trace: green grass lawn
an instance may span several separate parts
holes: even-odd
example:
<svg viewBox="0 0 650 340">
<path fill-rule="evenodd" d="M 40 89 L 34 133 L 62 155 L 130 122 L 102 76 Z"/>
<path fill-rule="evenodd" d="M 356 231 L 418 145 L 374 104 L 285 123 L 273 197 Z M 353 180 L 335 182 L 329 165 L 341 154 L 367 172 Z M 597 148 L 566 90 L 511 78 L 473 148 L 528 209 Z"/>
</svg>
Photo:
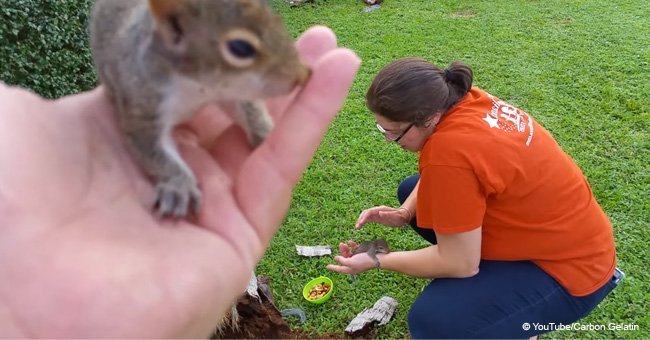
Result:
<svg viewBox="0 0 650 340">
<path fill-rule="evenodd" d="M 336 119 L 296 191 L 289 214 L 256 271 L 269 276 L 278 308 L 300 308 L 306 311 L 308 321 L 302 325 L 292 320 L 291 325 L 312 334 L 339 334 L 356 314 L 386 294 L 401 301 L 394 320 L 378 331 L 377 338 L 401 338 L 408 332 L 406 318 L 410 304 L 428 281 L 385 271 L 372 271 L 360 275 L 354 284 L 346 276 L 324 270 L 333 258 L 304 258 L 296 255 L 294 245 L 328 244 L 335 248 L 339 241 L 386 238 L 394 249 L 417 249 L 427 244 L 411 231 L 372 225 L 357 231 L 352 226 L 361 210 L 376 205 L 397 205 L 396 186 L 404 177 L 417 172 L 417 157 L 383 140 L 364 104 L 364 94 L 375 72 L 393 59 L 405 56 L 420 56 L 442 66 L 459 59 L 474 68 L 475 84 L 527 111 L 553 134 L 562 147 L 576 160 L 589 180 L 596 197 L 613 222 L 620 266 L 629 276 L 581 324 L 637 324 L 640 331 L 558 331 L 542 336 L 548 338 L 650 338 L 650 275 L 647 269 L 650 252 L 650 200 L 649 151 L 650 99 L 650 5 L 647 1 L 615 0 L 566 1 L 522 0 L 514 1 L 386 0 L 381 9 L 368 13 L 360 12 L 364 6 L 357 0 L 315 0 L 314 4 L 290 7 L 281 0 L 272 0 L 294 36 L 315 24 L 327 25 L 337 33 L 339 44 L 355 51 L 364 61 L 343 110 Z M 86 40 L 87 0 L 3 0 L 0 14 L 0 80 L 26 86 L 46 96 L 55 97 L 93 87 L 95 76 L 90 65 Z M 324 305 L 312 306 L 301 298 L 302 285 L 311 278 L 326 274 L 336 282 L 334 297 Z"/>
</svg>

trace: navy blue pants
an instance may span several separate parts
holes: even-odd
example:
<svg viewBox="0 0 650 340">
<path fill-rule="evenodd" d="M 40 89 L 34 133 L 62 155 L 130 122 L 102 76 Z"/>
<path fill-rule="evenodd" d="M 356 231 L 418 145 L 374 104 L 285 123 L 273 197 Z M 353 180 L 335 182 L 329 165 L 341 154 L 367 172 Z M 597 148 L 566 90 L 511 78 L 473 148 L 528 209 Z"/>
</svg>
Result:
<svg viewBox="0 0 650 340">
<path fill-rule="evenodd" d="M 553 330 L 551 323 L 568 325 L 586 316 L 618 284 L 618 274 L 596 292 L 584 297 L 575 297 L 571 295 L 551 277 L 531 261 L 493 261 L 481 260 L 478 274 L 469 278 L 452 278 L 436 279 L 426 286 L 411 307 L 408 317 L 409 328 L 412 338 L 526 338 Z M 411 192 L 419 178 L 418 174 L 403 180 L 398 189 L 398 198 L 402 204 Z M 415 219 L 410 223 L 414 230 L 432 244 L 436 244 L 436 237 L 433 230 L 418 228 Z"/>
</svg>

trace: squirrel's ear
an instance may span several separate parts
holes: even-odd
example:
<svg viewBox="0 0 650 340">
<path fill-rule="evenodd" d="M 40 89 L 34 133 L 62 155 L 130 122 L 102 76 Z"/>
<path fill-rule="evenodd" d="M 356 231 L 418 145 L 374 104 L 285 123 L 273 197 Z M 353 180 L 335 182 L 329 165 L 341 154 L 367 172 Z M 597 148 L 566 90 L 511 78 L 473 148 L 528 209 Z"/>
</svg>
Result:
<svg viewBox="0 0 650 340">
<path fill-rule="evenodd" d="M 149 0 L 149 8 L 156 25 L 156 30 L 159 32 L 166 43 L 172 45 L 177 45 L 182 42 L 183 37 L 185 33 L 183 25 L 184 4 L 184 0 Z"/>
</svg>

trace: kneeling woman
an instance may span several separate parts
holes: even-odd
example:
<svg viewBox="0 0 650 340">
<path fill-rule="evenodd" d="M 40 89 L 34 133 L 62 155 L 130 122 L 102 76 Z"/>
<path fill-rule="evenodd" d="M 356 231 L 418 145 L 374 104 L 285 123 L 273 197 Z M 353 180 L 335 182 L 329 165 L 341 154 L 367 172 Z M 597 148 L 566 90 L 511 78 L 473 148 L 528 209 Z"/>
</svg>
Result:
<svg viewBox="0 0 650 340">
<path fill-rule="evenodd" d="M 378 254 L 380 268 L 419 277 L 434 278 L 412 305 L 408 319 L 412 338 L 493 338 L 530 337 L 542 332 L 531 325 L 569 324 L 587 315 L 617 284 L 622 274 L 616 270 L 616 256 L 611 223 L 596 201 L 586 179 L 574 161 L 563 151 L 550 134 L 527 113 L 472 85 L 473 74 L 470 68 L 457 62 L 443 70 L 421 59 L 405 58 L 389 64 L 375 78 L 367 93 L 367 104 L 385 138 L 412 152 L 419 152 L 419 174 L 407 178 L 397 189 L 401 207 L 374 207 L 361 212 L 356 225 L 357 229 L 370 221 L 389 226 L 400 226 L 407 223 L 432 245 L 424 249 Z M 352 255 L 348 244 L 340 244 L 341 256 L 334 258 L 339 264 L 327 268 L 344 273 L 358 273 L 374 268 L 377 264 L 366 254 Z"/>
</svg>

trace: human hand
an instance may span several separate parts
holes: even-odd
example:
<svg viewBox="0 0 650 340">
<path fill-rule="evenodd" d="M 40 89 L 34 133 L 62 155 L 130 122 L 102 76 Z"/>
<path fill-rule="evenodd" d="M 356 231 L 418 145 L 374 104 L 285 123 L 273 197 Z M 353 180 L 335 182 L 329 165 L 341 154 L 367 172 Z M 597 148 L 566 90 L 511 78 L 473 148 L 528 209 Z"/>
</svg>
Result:
<svg viewBox="0 0 650 340">
<path fill-rule="evenodd" d="M 410 222 L 412 217 L 409 211 L 404 208 L 395 208 L 384 206 L 379 206 L 363 210 L 355 224 L 355 229 L 361 229 L 366 223 L 373 222 L 393 227 L 399 227 Z"/>
<path fill-rule="evenodd" d="M 355 242 L 351 240 L 345 243 L 339 243 L 339 251 L 340 255 L 334 257 L 334 260 L 340 264 L 338 265 L 327 265 L 326 269 L 345 274 L 358 274 L 377 267 L 373 259 L 366 252 L 353 255 L 353 253 L 358 246 Z M 378 257 L 382 255 L 377 254 Z"/>
<path fill-rule="evenodd" d="M 26 91 L 0 85 L 0 263 L 0 337 L 130 337 L 206 337 L 237 297 L 242 294 L 254 268 L 287 212 L 293 189 L 318 146 L 331 121 L 342 106 L 360 62 L 352 51 L 336 48 L 336 37 L 329 29 L 318 27 L 306 31 L 296 44 L 303 61 L 312 67 L 312 76 L 300 91 L 269 102 L 269 109 L 275 120 L 275 128 L 264 143 L 254 150 L 247 143 L 243 132 L 215 107 L 206 107 L 188 124 L 178 131 L 179 150 L 196 175 L 203 191 L 202 209 L 194 221 L 160 221 L 151 211 L 153 187 L 129 153 L 115 121 L 114 108 L 101 88 L 55 101 L 46 101 Z"/>
</svg>

